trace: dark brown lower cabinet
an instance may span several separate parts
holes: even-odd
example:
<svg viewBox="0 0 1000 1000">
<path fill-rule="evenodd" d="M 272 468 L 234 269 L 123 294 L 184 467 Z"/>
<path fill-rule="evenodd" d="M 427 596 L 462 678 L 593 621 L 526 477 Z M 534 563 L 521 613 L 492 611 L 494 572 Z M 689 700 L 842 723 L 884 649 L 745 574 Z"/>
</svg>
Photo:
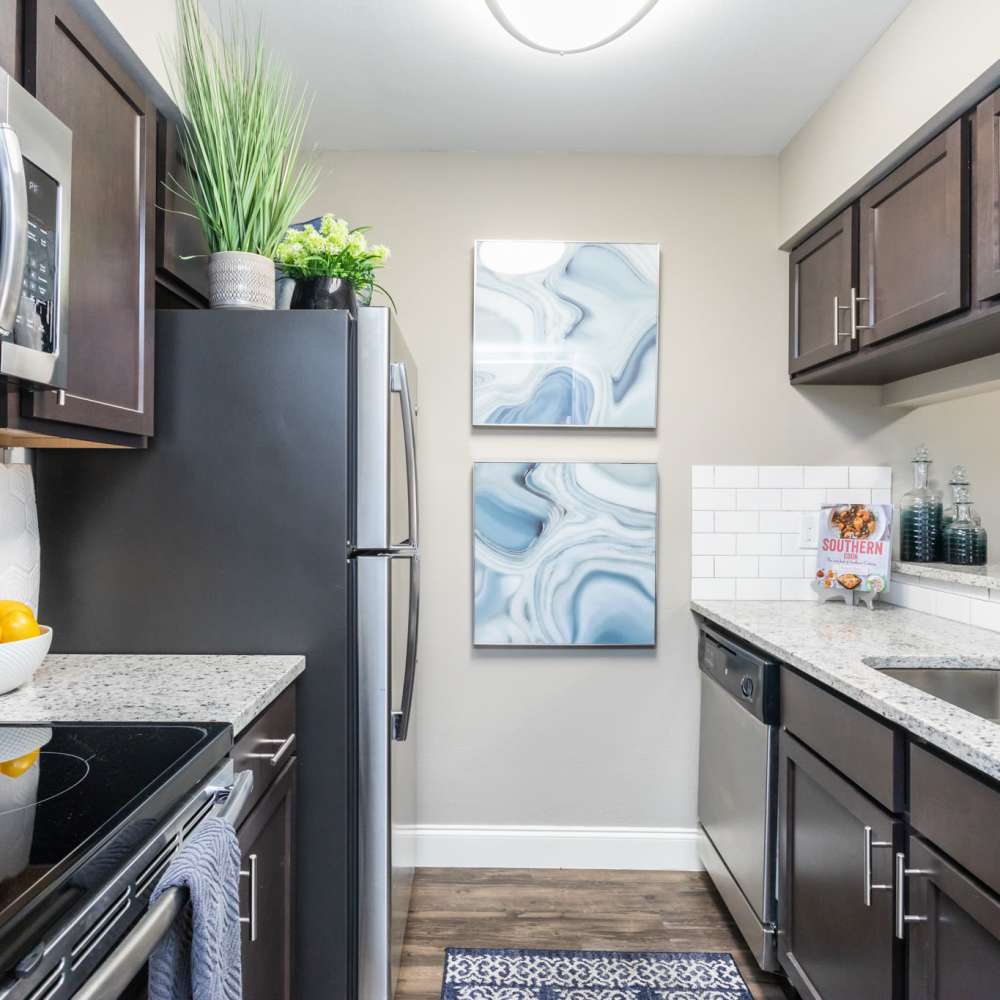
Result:
<svg viewBox="0 0 1000 1000">
<path fill-rule="evenodd" d="M 923 918 L 905 923 L 908 942 L 908 1000 L 960 1000 L 992 997 L 1000 994 L 1000 899 L 966 874 L 920 838 L 911 835 L 908 845 L 908 866 L 912 873 L 907 878 L 907 916 Z"/>
<path fill-rule="evenodd" d="M 293 1000 L 294 843 L 295 792 L 297 760 L 291 758 L 238 830 L 242 856 L 241 897 L 243 973 L 243 1000 Z"/>
<path fill-rule="evenodd" d="M 783 730 L 779 746 L 779 958 L 792 984 L 806 1000 L 896 1000 L 902 994 L 902 948 L 894 937 L 892 881 L 894 852 L 901 848 L 901 824 Z"/>
</svg>

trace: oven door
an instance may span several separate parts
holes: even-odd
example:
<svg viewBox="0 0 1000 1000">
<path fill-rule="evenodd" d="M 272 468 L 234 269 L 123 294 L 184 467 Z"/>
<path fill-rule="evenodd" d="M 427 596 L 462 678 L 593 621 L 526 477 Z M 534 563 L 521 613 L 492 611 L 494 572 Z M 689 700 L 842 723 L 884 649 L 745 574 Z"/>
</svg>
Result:
<svg viewBox="0 0 1000 1000">
<path fill-rule="evenodd" d="M 66 386 L 68 357 L 66 347 L 69 277 L 72 134 L 57 118 L 0 69 L 0 374 L 59 389 Z"/>
<path fill-rule="evenodd" d="M 187 904 L 188 896 L 184 890 L 173 888 L 160 895 L 109 954 L 86 982 L 72 996 L 72 1000 L 146 1000 L 146 968 L 149 957 Z M 235 826 L 239 823 L 253 785 L 253 773 L 247 769 L 236 775 L 224 801 L 209 813 L 226 819 Z"/>
</svg>

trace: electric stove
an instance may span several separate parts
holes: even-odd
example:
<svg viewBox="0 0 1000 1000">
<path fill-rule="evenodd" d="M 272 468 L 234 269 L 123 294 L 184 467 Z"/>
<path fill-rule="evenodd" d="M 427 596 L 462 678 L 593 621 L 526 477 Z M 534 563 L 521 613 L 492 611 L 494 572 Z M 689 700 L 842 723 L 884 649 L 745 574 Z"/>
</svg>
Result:
<svg viewBox="0 0 1000 1000">
<path fill-rule="evenodd" d="M 214 805 L 220 782 L 232 777 L 232 764 L 224 760 L 233 742 L 229 725 L 211 724 L 54 724 L 37 762 L 18 778 L 0 773 L 0 1000 L 48 1000 L 72 994 L 142 914 L 151 891 L 180 844 Z M 24 727 L 0 727 L 0 748 L 28 737 Z"/>
</svg>

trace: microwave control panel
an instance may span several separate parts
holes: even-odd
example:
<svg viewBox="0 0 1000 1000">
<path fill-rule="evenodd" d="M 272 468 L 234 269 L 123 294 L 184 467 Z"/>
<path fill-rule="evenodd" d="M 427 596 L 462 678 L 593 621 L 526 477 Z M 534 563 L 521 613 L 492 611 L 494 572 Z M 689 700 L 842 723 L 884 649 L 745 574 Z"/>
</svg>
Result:
<svg viewBox="0 0 1000 1000">
<path fill-rule="evenodd" d="M 56 280 L 59 184 L 31 162 L 24 160 L 28 207 L 27 249 L 24 273 L 13 338 L 17 344 L 51 354 L 55 349 L 54 324 L 56 320 L 55 286 Z"/>
</svg>

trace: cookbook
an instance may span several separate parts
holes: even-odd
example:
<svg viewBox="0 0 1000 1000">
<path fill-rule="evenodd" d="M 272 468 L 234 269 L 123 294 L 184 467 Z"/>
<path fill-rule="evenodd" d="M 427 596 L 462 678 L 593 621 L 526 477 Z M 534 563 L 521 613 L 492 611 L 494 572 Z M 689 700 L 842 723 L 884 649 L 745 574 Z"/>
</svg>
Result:
<svg viewBox="0 0 1000 1000">
<path fill-rule="evenodd" d="M 880 594 L 889 586 L 892 552 L 892 506 L 868 504 L 836 504 L 823 506 L 820 513 L 820 527 L 816 574 L 817 587 L 828 591 L 845 590 L 869 594 Z"/>
</svg>

